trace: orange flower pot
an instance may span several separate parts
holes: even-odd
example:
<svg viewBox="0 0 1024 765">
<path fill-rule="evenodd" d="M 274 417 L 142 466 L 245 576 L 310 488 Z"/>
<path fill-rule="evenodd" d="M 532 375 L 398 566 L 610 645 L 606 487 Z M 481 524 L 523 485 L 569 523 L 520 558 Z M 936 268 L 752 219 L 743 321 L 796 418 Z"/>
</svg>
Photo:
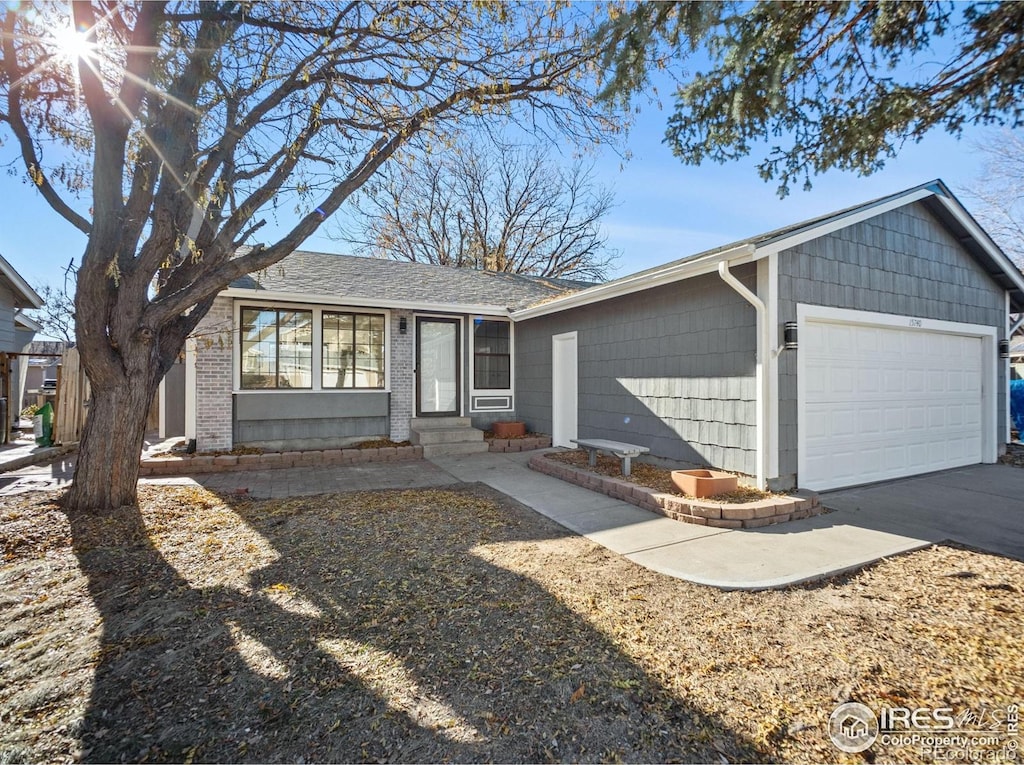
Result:
<svg viewBox="0 0 1024 765">
<path fill-rule="evenodd" d="M 496 438 L 513 438 L 526 436 L 526 427 L 524 422 L 510 421 L 503 421 L 501 422 L 495 422 L 490 426 Z"/>
<path fill-rule="evenodd" d="M 735 491 L 737 487 L 737 477 L 726 472 L 702 469 L 695 470 L 682 470 L 672 471 L 671 476 L 673 482 L 678 489 L 689 496 L 696 497 L 708 497 Z"/>
</svg>

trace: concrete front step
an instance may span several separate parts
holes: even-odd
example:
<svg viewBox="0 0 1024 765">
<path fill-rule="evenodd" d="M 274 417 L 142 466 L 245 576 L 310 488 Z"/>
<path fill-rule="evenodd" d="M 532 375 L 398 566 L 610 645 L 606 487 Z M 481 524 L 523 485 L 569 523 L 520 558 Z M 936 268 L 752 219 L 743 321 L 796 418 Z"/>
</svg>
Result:
<svg viewBox="0 0 1024 765">
<path fill-rule="evenodd" d="M 424 458 L 428 459 L 441 456 L 450 456 L 465 455 L 488 452 L 490 446 L 484 441 L 474 442 L 432 444 L 424 445 L 422 447 Z"/>
<path fill-rule="evenodd" d="M 472 428 L 431 428 L 423 430 L 411 430 L 410 439 L 412 443 L 426 445 L 482 442 L 484 438 L 483 431 Z"/>
<path fill-rule="evenodd" d="M 472 428 L 471 418 L 467 417 L 456 417 L 426 417 L 412 418 L 410 422 L 410 428 L 413 430 L 430 430 L 437 429 L 468 428 Z"/>
<path fill-rule="evenodd" d="M 484 439 L 483 431 L 472 427 L 470 417 L 440 417 L 438 418 L 414 418 L 410 424 L 410 441 L 414 444 L 422 447 L 424 458 L 453 455 L 463 455 L 488 452 L 489 446 Z"/>
</svg>

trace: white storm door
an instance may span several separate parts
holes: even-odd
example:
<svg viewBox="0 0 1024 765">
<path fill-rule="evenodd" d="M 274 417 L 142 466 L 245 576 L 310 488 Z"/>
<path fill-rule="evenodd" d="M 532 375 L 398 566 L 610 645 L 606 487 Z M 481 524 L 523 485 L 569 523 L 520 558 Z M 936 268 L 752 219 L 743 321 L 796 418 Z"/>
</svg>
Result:
<svg viewBox="0 0 1024 765">
<path fill-rule="evenodd" d="M 460 388 L 459 381 L 459 319 L 417 318 L 417 415 L 422 416 L 458 416 Z"/>
<path fill-rule="evenodd" d="M 552 336 L 552 445 L 574 448 L 571 439 L 577 438 L 578 415 L 578 363 L 577 332 L 571 332 Z"/>
</svg>

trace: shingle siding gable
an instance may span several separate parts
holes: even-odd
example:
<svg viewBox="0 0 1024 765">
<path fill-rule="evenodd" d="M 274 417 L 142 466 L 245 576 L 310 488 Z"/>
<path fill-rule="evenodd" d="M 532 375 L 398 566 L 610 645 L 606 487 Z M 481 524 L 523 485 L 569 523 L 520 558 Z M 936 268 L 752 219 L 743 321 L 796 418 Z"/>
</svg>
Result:
<svg viewBox="0 0 1024 765">
<path fill-rule="evenodd" d="M 778 253 L 779 291 L 779 324 L 796 319 L 796 304 L 800 303 L 970 324 L 1005 327 L 1005 292 L 929 211 L 919 202 L 901 207 Z M 779 408 L 780 476 L 795 476 L 797 468 L 797 354 L 783 352 L 779 358 Z M 1005 396 L 1000 396 L 998 419 L 1005 421 Z M 1004 366 L 999 366 L 999 385 L 1005 390 Z"/>
</svg>

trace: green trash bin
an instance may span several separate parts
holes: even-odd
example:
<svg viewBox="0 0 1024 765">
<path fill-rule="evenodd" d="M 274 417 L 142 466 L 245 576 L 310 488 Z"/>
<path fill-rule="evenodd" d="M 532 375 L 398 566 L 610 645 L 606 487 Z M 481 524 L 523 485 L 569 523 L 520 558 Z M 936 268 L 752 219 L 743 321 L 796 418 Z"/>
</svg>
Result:
<svg viewBox="0 0 1024 765">
<path fill-rule="evenodd" d="M 33 420 L 35 441 L 37 446 L 48 447 L 53 445 L 52 437 L 53 415 L 53 407 L 48 401 L 37 412 Z"/>
</svg>

